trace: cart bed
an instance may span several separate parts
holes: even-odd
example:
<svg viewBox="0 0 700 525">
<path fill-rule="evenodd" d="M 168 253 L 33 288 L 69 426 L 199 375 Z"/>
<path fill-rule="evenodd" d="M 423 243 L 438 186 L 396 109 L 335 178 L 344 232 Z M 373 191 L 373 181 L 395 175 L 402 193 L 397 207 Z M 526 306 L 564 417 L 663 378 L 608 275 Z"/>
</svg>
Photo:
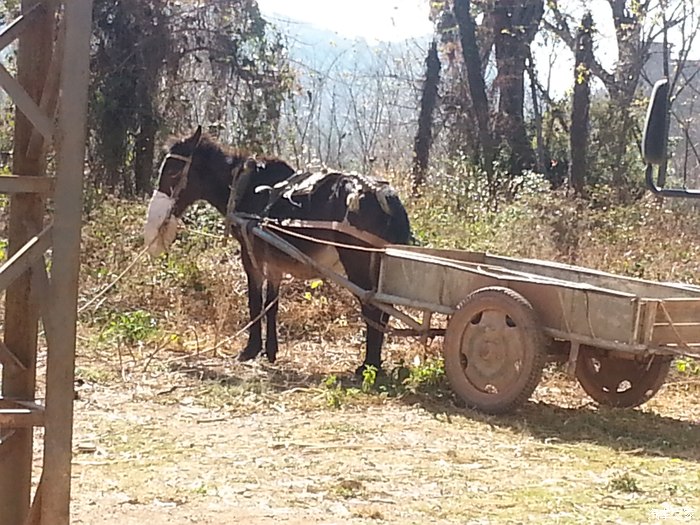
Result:
<svg viewBox="0 0 700 525">
<path fill-rule="evenodd" d="M 490 286 L 505 286 L 522 294 L 535 308 L 547 332 L 554 337 L 605 348 L 625 350 L 670 350 L 696 356 L 700 343 L 700 287 L 635 279 L 573 266 L 536 260 L 510 258 L 475 252 L 391 246 L 382 254 L 375 300 L 452 315 L 460 302 L 475 290 Z"/>
</svg>

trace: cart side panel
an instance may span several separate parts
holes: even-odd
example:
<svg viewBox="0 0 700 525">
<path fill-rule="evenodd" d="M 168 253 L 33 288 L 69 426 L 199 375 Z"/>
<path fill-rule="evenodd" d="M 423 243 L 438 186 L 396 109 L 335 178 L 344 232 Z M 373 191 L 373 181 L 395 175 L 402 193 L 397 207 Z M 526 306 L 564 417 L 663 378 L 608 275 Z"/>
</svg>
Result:
<svg viewBox="0 0 700 525">
<path fill-rule="evenodd" d="M 651 340 L 656 345 L 695 346 L 700 345 L 700 299 L 665 299 L 657 302 L 655 306 L 655 316 Z"/>
<path fill-rule="evenodd" d="M 518 292 L 531 302 L 546 327 L 569 333 L 626 343 L 633 342 L 636 318 L 636 303 L 628 297 L 565 286 L 561 284 L 530 282 L 502 276 L 483 274 L 466 267 L 444 261 L 425 261 L 386 254 L 382 256 L 381 273 L 377 292 L 379 300 L 384 296 L 404 299 L 400 304 L 434 305 L 433 310 L 440 311 L 438 306 L 453 309 L 471 293 L 480 288 L 490 286 L 506 286 Z"/>
<path fill-rule="evenodd" d="M 487 277 L 466 272 L 440 264 L 434 264 L 397 257 L 383 256 L 382 260 L 380 281 L 378 287 L 378 293 L 405 298 L 411 301 L 420 303 L 444 306 L 452 310 L 472 291 L 476 289 L 497 284 L 495 280 Z"/>
<path fill-rule="evenodd" d="M 690 285 L 673 283 L 663 283 L 633 278 L 590 269 L 553 262 L 528 259 L 518 259 L 476 252 L 457 250 L 434 249 L 418 247 L 401 247 L 402 250 L 451 260 L 456 262 L 490 264 L 511 270 L 536 274 L 541 276 L 589 285 L 632 294 L 640 297 L 657 298 L 677 297 L 690 298 L 700 298 L 700 287 Z"/>
</svg>

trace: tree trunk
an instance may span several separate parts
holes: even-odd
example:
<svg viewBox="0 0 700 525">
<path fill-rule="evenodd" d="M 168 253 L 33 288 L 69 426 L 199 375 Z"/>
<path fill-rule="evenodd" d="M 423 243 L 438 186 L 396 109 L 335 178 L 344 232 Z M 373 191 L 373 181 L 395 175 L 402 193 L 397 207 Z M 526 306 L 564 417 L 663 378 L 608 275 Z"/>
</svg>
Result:
<svg viewBox="0 0 700 525">
<path fill-rule="evenodd" d="M 611 145 L 611 168 L 613 183 L 617 189 L 621 200 L 626 200 L 627 194 L 626 174 L 629 168 L 625 158 L 630 134 L 634 124 L 630 109 L 645 60 L 642 45 L 642 24 L 645 14 L 635 6 L 627 7 L 627 0 L 608 0 L 612 10 L 618 48 L 618 61 L 614 76 L 615 81 L 613 85 L 607 86 L 611 97 L 611 127 L 613 141 Z"/>
<path fill-rule="evenodd" d="M 528 56 L 527 69 L 530 81 L 530 85 L 533 108 L 533 118 L 536 136 L 536 168 L 538 173 L 543 174 L 546 172 L 546 159 L 543 126 L 543 121 L 542 112 L 540 108 L 537 90 L 537 79 L 534 60 L 531 51 Z"/>
<path fill-rule="evenodd" d="M 416 194 L 419 187 L 424 184 L 433 137 L 432 133 L 433 115 L 438 96 L 438 88 L 440 77 L 440 63 L 437 50 L 437 42 L 433 41 L 430 46 L 426 60 L 426 75 L 421 98 L 417 132 L 414 144 L 413 175 L 413 190 Z"/>
<path fill-rule="evenodd" d="M 493 166 L 496 152 L 493 138 L 490 127 L 489 107 L 484 78 L 482 73 L 481 60 L 476 34 L 476 24 L 470 12 L 470 0 L 454 0 L 454 13 L 458 26 L 464 63 L 467 71 L 469 89 L 474 111 L 476 115 L 481 146 L 483 166 L 487 176 L 489 187 L 494 188 Z"/>
<path fill-rule="evenodd" d="M 497 0 L 492 12 L 492 23 L 494 36 L 497 71 L 495 82 L 499 97 L 498 117 L 495 123 L 496 137 L 510 149 L 510 171 L 514 174 L 534 166 L 535 158 L 527 135 L 524 118 L 524 74 L 531 41 L 535 36 L 544 12 L 544 0 Z"/>
<path fill-rule="evenodd" d="M 155 143 L 157 128 L 157 122 L 153 115 L 144 115 L 141 116 L 141 127 L 135 138 L 134 171 L 135 194 L 139 196 L 151 193 L 153 189 L 152 180 L 154 165 L 154 159 Z"/>
<path fill-rule="evenodd" d="M 643 41 L 642 30 L 650 3 L 627 0 L 606 0 L 611 9 L 618 50 L 618 58 L 613 75 L 604 69 L 598 61 L 594 59 L 591 64 L 591 70 L 604 84 L 610 96 L 610 103 L 606 121 L 602 125 L 604 132 L 601 136 L 601 150 L 598 156 L 605 159 L 613 185 L 617 190 L 619 200 L 627 200 L 630 187 L 626 176 L 630 169 L 627 150 L 630 143 L 630 136 L 634 123 L 630 110 L 645 60 L 645 55 L 648 43 Z M 560 11 L 558 0 L 548 0 L 548 6 L 554 16 L 556 23 L 545 23 L 576 53 L 575 39 L 569 28 L 565 15 Z"/>
<path fill-rule="evenodd" d="M 569 170 L 569 184 L 577 195 L 583 195 L 584 191 L 587 168 L 590 96 L 590 78 L 591 64 L 593 60 L 593 22 L 591 13 L 587 12 L 583 18 L 576 39 L 575 75 L 570 136 L 570 149 L 571 160 Z"/>
</svg>

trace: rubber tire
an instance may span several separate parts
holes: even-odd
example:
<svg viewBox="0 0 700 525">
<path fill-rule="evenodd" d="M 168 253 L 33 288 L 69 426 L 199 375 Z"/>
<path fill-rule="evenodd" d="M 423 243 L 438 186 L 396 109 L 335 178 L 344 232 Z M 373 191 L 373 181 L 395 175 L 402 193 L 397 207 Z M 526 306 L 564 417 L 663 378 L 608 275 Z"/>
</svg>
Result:
<svg viewBox="0 0 700 525">
<path fill-rule="evenodd" d="M 586 347 L 581 347 L 576 366 L 576 377 L 583 390 L 598 404 L 615 408 L 634 408 L 650 400 L 658 391 L 664 383 L 669 372 L 672 362 L 672 357 L 654 357 L 655 361 L 644 376 L 640 377 L 641 385 L 638 392 L 636 387 L 626 392 L 618 394 L 615 400 L 610 399 L 606 393 L 599 391 L 600 384 L 585 372 L 589 366 L 586 362 L 589 356 Z M 593 351 L 601 351 L 593 347 Z"/>
<path fill-rule="evenodd" d="M 490 414 L 498 414 L 510 412 L 528 400 L 541 380 L 542 372 L 547 360 L 546 341 L 539 319 L 531 304 L 521 295 L 510 288 L 502 287 L 487 287 L 475 291 L 460 303 L 448 324 L 443 347 L 446 374 L 452 390 L 469 406 Z M 465 376 L 462 365 L 462 338 L 475 316 L 488 309 L 504 310 L 514 322 L 516 326 L 524 331 L 523 340 L 525 354 L 521 371 L 515 384 L 504 393 L 492 394 L 477 389 Z"/>
</svg>

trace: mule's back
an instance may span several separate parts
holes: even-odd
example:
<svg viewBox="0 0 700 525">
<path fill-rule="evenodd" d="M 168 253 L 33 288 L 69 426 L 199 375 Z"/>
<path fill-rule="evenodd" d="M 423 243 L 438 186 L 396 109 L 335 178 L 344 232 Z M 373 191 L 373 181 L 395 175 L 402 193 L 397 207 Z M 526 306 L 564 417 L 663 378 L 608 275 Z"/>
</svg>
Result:
<svg viewBox="0 0 700 525">
<path fill-rule="evenodd" d="M 392 244 L 407 244 L 410 238 L 410 227 L 407 213 L 395 191 L 387 182 L 370 177 L 353 173 L 347 174 L 336 172 L 309 172 L 295 174 L 274 184 L 253 184 L 247 193 L 255 195 L 258 209 L 265 202 L 264 207 L 255 211 L 271 218 L 323 221 L 345 222 L 359 229 L 373 234 Z M 262 182 L 267 178 L 264 172 L 272 168 L 265 165 L 260 177 L 256 177 L 257 181 Z M 261 194 L 265 195 L 267 199 L 260 199 Z"/>
</svg>

